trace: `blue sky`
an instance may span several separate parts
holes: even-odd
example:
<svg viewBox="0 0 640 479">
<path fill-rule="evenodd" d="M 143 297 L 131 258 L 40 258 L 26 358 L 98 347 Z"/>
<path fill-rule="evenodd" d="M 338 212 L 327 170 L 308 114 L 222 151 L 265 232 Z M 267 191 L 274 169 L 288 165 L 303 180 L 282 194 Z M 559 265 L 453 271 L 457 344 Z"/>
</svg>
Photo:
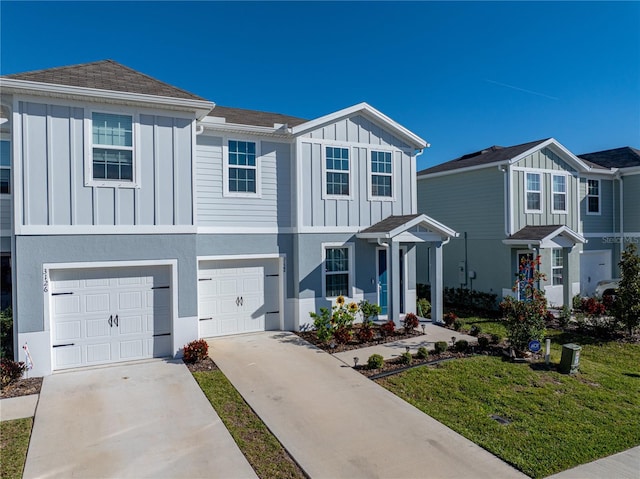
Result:
<svg viewBox="0 0 640 479">
<path fill-rule="evenodd" d="M 419 170 L 495 144 L 507 146 L 553 136 L 576 154 L 629 145 L 640 148 L 640 2 L 338 2 L 190 2 L 20 2 L 0 1 L 0 71 L 5 74 L 86 62 L 109 58 L 223 105 L 284 113 L 310 119 L 365 101 L 430 142 L 432 146 L 419 158 Z"/>
</svg>

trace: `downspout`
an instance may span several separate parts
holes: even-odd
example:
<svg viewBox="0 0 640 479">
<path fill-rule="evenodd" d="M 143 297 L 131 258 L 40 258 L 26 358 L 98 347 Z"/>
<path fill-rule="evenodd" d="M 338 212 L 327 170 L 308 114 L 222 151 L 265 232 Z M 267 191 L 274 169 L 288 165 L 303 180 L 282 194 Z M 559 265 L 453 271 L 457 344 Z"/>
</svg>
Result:
<svg viewBox="0 0 640 479">
<path fill-rule="evenodd" d="M 619 169 L 616 174 L 616 178 L 619 182 L 619 216 L 620 240 L 620 250 L 619 252 L 620 256 L 620 260 L 622 260 L 622 253 L 624 250 L 624 205 L 623 182 L 622 176 Z"/>
<path fill-rule="evenodd" d="M 204 126 L 202 124 L 198 124 L 197 126 L 196 124 L 196 136 L 197 136 L 203 133 L 204 129 Z"/>
<path fill-rule="evenodd" d="M 509 200 L 510 195 L 509 186 L 509 168 L 505 165 L 499 165 L 498 169 L 504 173 L 504 210 L 505 232 L 505 236 L 508 237 L 510 236 L 511 227 L 510 223 Z"/>
<path fill-rule="evenodd" d="M 390 244 L 381 242 L 381 238 L 377 238 L 377 244 L 382 247 L 387 248 L 390 246 L 388 245 Z"/>
</svg>

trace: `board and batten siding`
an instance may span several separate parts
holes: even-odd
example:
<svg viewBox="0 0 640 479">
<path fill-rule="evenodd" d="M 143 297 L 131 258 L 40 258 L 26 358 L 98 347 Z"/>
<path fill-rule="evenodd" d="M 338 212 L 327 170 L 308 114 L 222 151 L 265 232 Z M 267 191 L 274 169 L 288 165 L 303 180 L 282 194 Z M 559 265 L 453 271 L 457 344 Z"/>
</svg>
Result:
<svg viewBox="0 0 640 479">
<path fill-rule="evenodd" d="M 300 180 L 302 227 L 365 227 L 376 223 L 391 215 L 405 215 L 415 213 L 414 199 L 415 193 L 415 157 L 410 147 L 382 128 L 359 115 L 354 117 L 345 119 L 308 133 L 299 139 L 299 150 L 301 157 L 298 163 L 301 170 Z M 349 148 L 350 177 L 349 194 L 343 198 L 325 197 L 325 181 L 324 154 L 322 150 L 326 147 Z M 392 198 L 371 198 L 370 191 L 371 187 L 369 165 L 371 151 L 389 151 L 392 155 Z"/>
<path fill-rule="evenodd" d="M 580 229 L 579 221 L 580 213 L 579 188 L 579 180 L 575 169 L 548 148 L 544 148 L 527 156 L 516 163 L 512 173 L 512 182 L 511 203 L 513 210 L 512 234 L 527 226 L 554 225 L 565 225 L 578 233 Z M 526 176 L 526 172 L 541 173 L 542 196 L 542 213 L 526 213 Z M 553 213 L 553 203 L 552 178 L 554 174 L 563 174 L 566 178 L 566 213 Z"/>
<path fill-rule="evenodd" d="M 618 217 L 619 215 L 618 210 L 619 196 L 618 189 L 613 180 L 600 179 L 600 214 L 587 214 L 587 182 L 588 178 L 580 178 L 580 205 L 582 228 L 585 233 L 606 233 L 615 231 L 619 222 Z"/>
<path fill-rule="evenodd" d="M 22 178 L 22 206 L 20 222 L 24 225 L 54 226 L 91 225 L 109 226 L 158 225 L 193 225 L 192 196 L 191 146 L 193 121 L 189 119 L 147 114 L 139 114 L 134 162 L 140 162 L 140 188 L 85 186 L 84 155 L 84 142 L 91 140 L 84 137 L 85 110 L 79 107 L 20 101 L 17 106 L 20 117 L 19 157 L 13 160 L 21 162 Z M 125 114 L 136 114 L 132 111 Z"/>
<path fill-rule="evenodd" d="M 254 197 L 232 196 L 224 196 L 223 171 L 225 160 L 223 156 L 223 145 L 228 140 L 222 137 L 203 134 L 197 136 L 196 159 L 196 202 L 198 226 L 234 227 L 291 227 L 291 144 L 255 139 L 243 139 L 243 141 L 255 141 L 258 145 L 259 155 L 257 162 L 259 171 L 257 178 L 260 183 L 261 195 Z"/>
<path fill-rule="evenodd" d="M 623 221 L 623 227 L 625 232 L 632 233 L 640 233 L 640 174 L 635 174 L 633 175 L 627 175 L 623 177 L 623 206 L 624 210 Z"/>
<path fill-rule="evenodd" d="M 505 238 L 504 187 L 504 173 L 495 168 L 487 168 L 431 178 L 425 178 L 418 180 L 418 212 L 423 213 L 445 224 L 461 234 L 467 232 L 469 238 L 476 239 L 501 239 Z"/>
</svg>

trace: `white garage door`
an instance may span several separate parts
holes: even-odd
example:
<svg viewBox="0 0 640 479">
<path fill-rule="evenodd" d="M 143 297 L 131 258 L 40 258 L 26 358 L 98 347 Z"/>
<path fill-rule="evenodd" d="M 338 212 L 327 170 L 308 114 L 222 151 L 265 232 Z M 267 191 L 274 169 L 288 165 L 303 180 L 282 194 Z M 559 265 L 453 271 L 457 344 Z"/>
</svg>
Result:
<svg viewBox="0 0 640 479">
<path fill-rule="evenodd" d="M 208 337 L 241 333 L 278 329 L 279 325 L 279 277 L 277 260 L 268 260 L 260 262 L 245 260 L 239 261 L 206 261 L 200 263 L 198 282 L 199 314 L 200 337 Z"/>
<path fill-rule="evenodd" d="M 581 295 L 586 296 L 591 296 L 595 293 L 595 289 L 598 282 L 603 280 L 612 279 L 612 258 L 611 251 L 605 250 L 596 250 L 592 251 L 584 251 L 581 253 L 580 266 L 581 290 Z"/>
<path fill-rule="evenodd" d="M 170 267 L 133 267 L 90 269 L 60 270 L 51 271 L 51 296 L 53 369 L 63 369 L 156 357 L 162 357 L 171 355 L 171 306 Z"/>
</svg>

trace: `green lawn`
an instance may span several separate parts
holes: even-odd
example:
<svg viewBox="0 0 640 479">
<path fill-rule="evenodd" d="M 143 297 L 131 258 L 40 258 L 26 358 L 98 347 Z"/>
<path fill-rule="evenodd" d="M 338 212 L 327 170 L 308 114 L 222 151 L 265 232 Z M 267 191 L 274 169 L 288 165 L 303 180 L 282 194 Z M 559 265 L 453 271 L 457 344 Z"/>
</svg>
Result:
<svg viewBox="0 0 640 479">
<path fill-rule="evenodd" d="M 0 422 L 0 479 L 17 479 L 21 478 L 26 458 L 33 422 L 33 418 L 25 418 Z"/>
<path fill-rule="evenodd" d="M 461 317 L 465 324 L 467 327 L 462 329 L 468 330 L 472 325 L 476 325 L 480 328 L 482 333 L 493 334 L 497 334 L 504 338 L 507 337 L 507 331 L 502 321 L 497 320 L 478 317 Z"/>
<path fill-rule="evenodd" d="M 476 357 L 444 363 L 437 367 L 421 367 L 377 381 L 383 386 L 438 420 L 516 467 L 531 477 L 539 478 L 640 445 L 640 345 L 611 342 L 600 344 L 586 337 L 552 332 L 552 363 L 559 363 L 562 343 L 573 342 L 583 345 L 580 358 L 580 372 L 574 377 L 547 370 L 543 365 L 505 363 L 498 357 Z M 504 426 L 489 418 L 493 414 L 508 418 L 512 423 Z"/>
<path fill-rule="evenodd" d="M 298 466 L 291 460 L 283 447 L 249 406 L 220 370 L 192 373 L 196 380 L 256 473 L 261 478 L 305 478 L 304 474 Z"/>
</svg>

